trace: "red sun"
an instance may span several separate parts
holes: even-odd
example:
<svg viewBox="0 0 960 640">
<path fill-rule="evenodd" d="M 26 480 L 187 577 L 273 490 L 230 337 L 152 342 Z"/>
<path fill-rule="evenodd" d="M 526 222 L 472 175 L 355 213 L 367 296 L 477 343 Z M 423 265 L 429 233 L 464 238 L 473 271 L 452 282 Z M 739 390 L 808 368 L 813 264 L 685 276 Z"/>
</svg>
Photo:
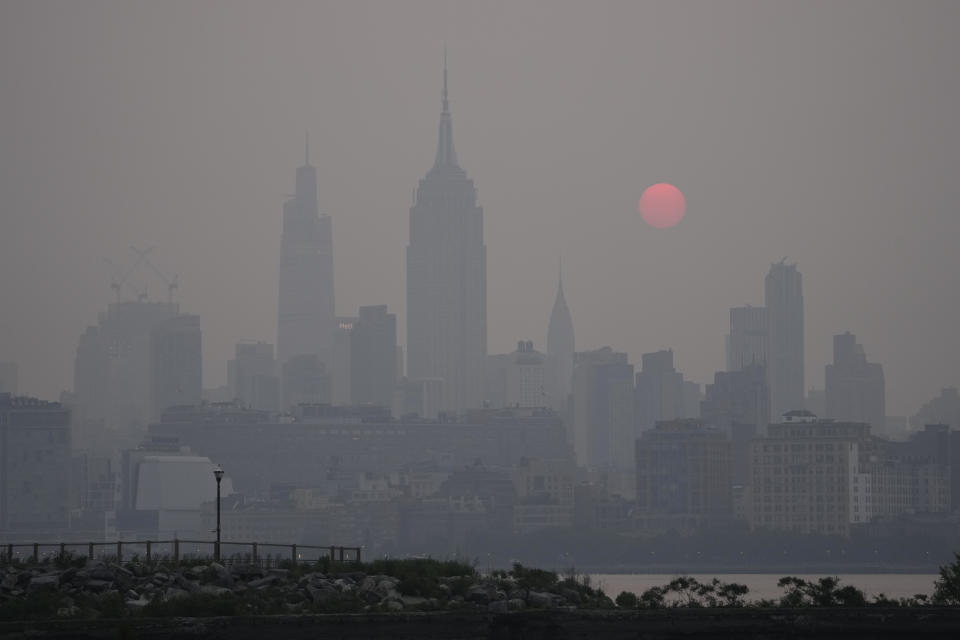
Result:
<svg viewBox="0 0 960 640">
<path fill-rule="evenodd" d="M 683 217 L 686 207 L 686 201 L 680 190 L 668 183 L 658 183 L 647 188 L 643 193 L 638 203 L 638 210 L 643 220 L 652 227 L 662 229 L 675 226 Z"/>
</svg>

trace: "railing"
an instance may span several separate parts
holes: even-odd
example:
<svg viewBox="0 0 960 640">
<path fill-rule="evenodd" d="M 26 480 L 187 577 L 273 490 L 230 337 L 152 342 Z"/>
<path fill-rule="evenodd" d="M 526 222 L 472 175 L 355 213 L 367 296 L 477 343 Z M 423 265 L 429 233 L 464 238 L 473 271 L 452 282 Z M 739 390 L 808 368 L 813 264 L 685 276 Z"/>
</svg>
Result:
<svg viewBox="0 0 960 640">
<path fill-rule="evenodd" d="M 294 564 L 323 562 L 338 563 L 361 563 L 361 547 L 328 546 L 247 542 L 172 539 L 162 540 L 69 543 L 10 543 L 1 546 L 3 557 L 9 564 L 15 560 L 39 562 L 43 559 L 85 555 L 87 559 L 103 558 L 123 562 L 125 557 L 129 559 L 135 557 L 149 564 L 162 559 L 178 564 L 183 560 L 218 558 L 225 564 L 237 564 L 241 563 L 266 564 L 288 560 Z M 274 555 L 273 550 L 283 550 Z"/>
</svg>

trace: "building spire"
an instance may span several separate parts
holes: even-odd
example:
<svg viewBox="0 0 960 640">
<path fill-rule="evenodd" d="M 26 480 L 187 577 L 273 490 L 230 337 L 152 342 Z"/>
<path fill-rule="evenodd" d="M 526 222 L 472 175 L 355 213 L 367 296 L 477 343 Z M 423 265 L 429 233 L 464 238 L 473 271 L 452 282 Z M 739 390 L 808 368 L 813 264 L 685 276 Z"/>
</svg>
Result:
<svg viewBox="0 0 960 640">
<path fill-rule="evenodd" d="M 448 83 L 447 79 L 448 75 L 447 70 L 447 51 L 446 44 L 444 44 L 443 59 L 443 79 L 442 102 L 442 109 L 443 113 L 449 113 L 448 90 Z"/>
<path fill-rule="evenodd" d="M 309 153 L 309 131 L 306 131 L 305 138 L 305 166 L 310 166 Z"/>
<path fill-rule="evenodd" d="M 451 116 L 449 108 L 448 89 L 448 79 L 446 53 L 446 46 L 444 46 L 443 63 L 442 113 L 439 128 L 438 144 L 435 162 L 435 167 L 446 165 L 458 167 L 457 157 L 454 149 Z"/>
</svg>

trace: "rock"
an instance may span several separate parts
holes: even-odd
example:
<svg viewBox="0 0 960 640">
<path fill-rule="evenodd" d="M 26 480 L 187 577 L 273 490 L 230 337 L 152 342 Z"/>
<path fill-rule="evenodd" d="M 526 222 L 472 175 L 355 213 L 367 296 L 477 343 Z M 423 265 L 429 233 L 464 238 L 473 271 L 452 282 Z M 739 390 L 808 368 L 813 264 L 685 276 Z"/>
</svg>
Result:
<svg viewBox="0 0 960 640">
<path fill-rule="evenodd" d="M 404 610 L 404 605 L 400 602 L 396 600 L 389 600 L 385 603 L 384 607 L 387 611 L 394 612 L 399 612 Z"/>
<path fill-rule="evenodd" d="M 264 570 L 260 567 L 256 565 L 244 564 L 238 564 L 230 566 L 230 572 L 232 576 L 246 581 L 255 578 L 261 578 L 265 576 Z"/>
<path fill-rule="evenodd" d="M 207 570 L 206 566 L 198 565 L 188 569 L 184 575 L 189 578 L 199 580 Z"/>
<path fill-rule="evenodd" d="M 137 592 L 131 589 L 126 592 L 124 596 L 126 600 L 138 600 L 140 596 Z"/>
<path fill-rule="evenodd" d="M 83 584 L 83 588 L 86 590 L 92 591 L 97 593 L 106 591 L 108 589 L 113 585 L 112 581 L 99 579 L 90 579 Z"/>
<path fill-rule="evenodd" d="M 486 588 L 478 585 L 470 588 L 465 597 L 465 601 L 483 605 L 487 605 L 492 599 Z"/>
<path fill-rule="evenodd" d="M 183 589 L 175 587 L 170 587 L 165 590 L 164 596 L 165 600 L 169 601 L 183 598 L 187 598 L 189 596 L 189 592 Z"/>
<path fill-rule="evenodd" d="M 234 584 L 234 580 L 231 574 L 222 564 L 216 563 L 212 563 L 208 566 L 212 572 L 215 573 L 216 577 L 213 581 L 217 586 L 232 588 Z"/>
<path fill-rule="evenodd" d="M 127 600 L 125 603 L 126 606 L 131 609 L 137 611 L 150 604 L 150 600 L 143 598 L 135 600 Z"/>
<path fill-rule="evenodd" d="M 279 578 L 275 576 L 267 576 L 265 577 L 247 581 L 247 587 L 254 589 L 261 589 L 269 587 L 279 583 Z"/>
<path fill-rule="evenodd" d="M 76 606 L 71 604 L 71 605 L 63 607 L 57 609 L 56 616 L 59 618 L 69 618 L 78 616 L 81 612 L 80 608 Z"/>
<path fill-rule="evenodd" d="M 365 591 L 358 592 L 357 597 L 363 602 L 370 604 L 376 604 L 380 602 L 381 598 L 374 590 L 369 590 Z"/>
<path fill-rule="evenodd" d="M 399 600 L 401 601 L 405 608 L 417 607 L 421 607 L 427 602 L 427 598 L 415 596 L 400 596 Z"/>
<path fill-rule="evenodd" d="M 377 586 L 377 581 L 372 577 L 365 577 L 360 584 L 358 589 L 361 593 L 366 592 L 374 591 Z"/>
<path fill-rule="evenodd" d="M 573 589 L 567 588 L 561 589 L 561 594 L 566 601 L 572 604 L 579 604 L 582 602 L 582 598 L 579 592 Z"/>
<path fill-rule="evenodd" d="M 90 579 L 113 582 L 115 574 L 114 568 L 101 562 L 99 562 L 77 573 L 78 574 Z"/>
<path fill-rule="evenodd" d="M 508 599 L 517 599 L 526 600 L 528 594 L 528 590 L 517 588 L 513 588 L 508 593 Z"/>
<path fill-rule="evenodd" d="M 222 587 L 214 585 L 202 585 L 199 592 L 205 594 L 220 596 L 233 593 L 230 588 Z"/>
<path fill-rule="evenodd" d="M 347 578 L 339 578 L 333 582 L 337 589 L 341 590 L 343 592 L 347 592 L 355 590 L 356 586 L 353 581 Z"/>
<path fill-rule="evenodd" d="M 310 598 L 315 604 L 325 602 L 337 597 L 338 593 L 336 590 L 323 588 L 312 586 L 307 586 L 306 591 Z"/>
<path fill-rule="evenodd" d="M 511 599 L 507 601 L 509 610 L 514 611 L 521 610 L 525 609 L 526 605 L 524 599 Z"/>
<path fill-rule="evenodd" d="M 56 589 L 59 585 L 60 581 L 60 577 L 58 573 L 50 573 L 37 576 L 31 577 L 28 587 L 28 591 L 31 592 L 42 589 Z"/>
<path fill-rule="evenodd" d="M 380 597 L 387 597 L 391 591 L 395 591 L 398 583 L 393 580 L 384 578 L 380 580 L 377 584 L 375 588 L 376 592 L 382 596 Z"/>
<path fill-rule="evenodd" d="M 528 595 L 527 602 L 531 607 L 538 608 L 552 608 L 554 604 L 554 595 L 549 593 L 542 592 L 530 591 Z"/>
<path fill-rule="evenodd" d="M 509 605 L 507 600 L 495 600 L 497 601 L 490 602 L 488 606 L 488 610 L 492 613 L 507 613 L 509 609 Z"/>
</svg>

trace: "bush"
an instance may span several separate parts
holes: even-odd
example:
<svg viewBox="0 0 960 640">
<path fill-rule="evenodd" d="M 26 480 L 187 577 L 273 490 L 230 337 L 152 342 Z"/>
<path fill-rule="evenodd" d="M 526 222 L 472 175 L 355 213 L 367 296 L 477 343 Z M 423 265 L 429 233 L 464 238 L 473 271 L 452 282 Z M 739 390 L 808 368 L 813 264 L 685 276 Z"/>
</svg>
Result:
<svg viewBox="0 0 960 640">
<path fill-rule="evenodd" d="M 960 553 L 955 553 L 955 560 L 950 564 L 940 567 L 939 577 L 935 582 L 935 587 L 932 600 L 934 604 L 953 606 L 960 605 Z"/>
<path fill-rule="evenodd" d="M 547 591 L 556 588 L 558 581 L 558 577 L 555 572 L 532 568 L 527 568 L 519 563 L 515 563 L 509 574 L 516 580 L 519 587 L 525 589 L 539 591 Z"/>
<path fill-rule="evenodd" d="M 850 606 L 862 607 L 867 605 L 865 594 L 859 589 L 851 585 L 839 587 L 840 580 L 836 577 L 822 577 L 815 581 L 808 581 L 792 576 L 782 577 L 778 582 L 778 586 L 787 590 L 780 602 L 781 606 L 791 608 L 813 606 L 823 607 Z"/>
<path fill-rule="evenodd" d="M 615 598 L 615 604 L 619 607 L 625 609 L 636 609 L 639 605 L 639 599 L 633 592 L 623 591 Z"/>
</svg>

